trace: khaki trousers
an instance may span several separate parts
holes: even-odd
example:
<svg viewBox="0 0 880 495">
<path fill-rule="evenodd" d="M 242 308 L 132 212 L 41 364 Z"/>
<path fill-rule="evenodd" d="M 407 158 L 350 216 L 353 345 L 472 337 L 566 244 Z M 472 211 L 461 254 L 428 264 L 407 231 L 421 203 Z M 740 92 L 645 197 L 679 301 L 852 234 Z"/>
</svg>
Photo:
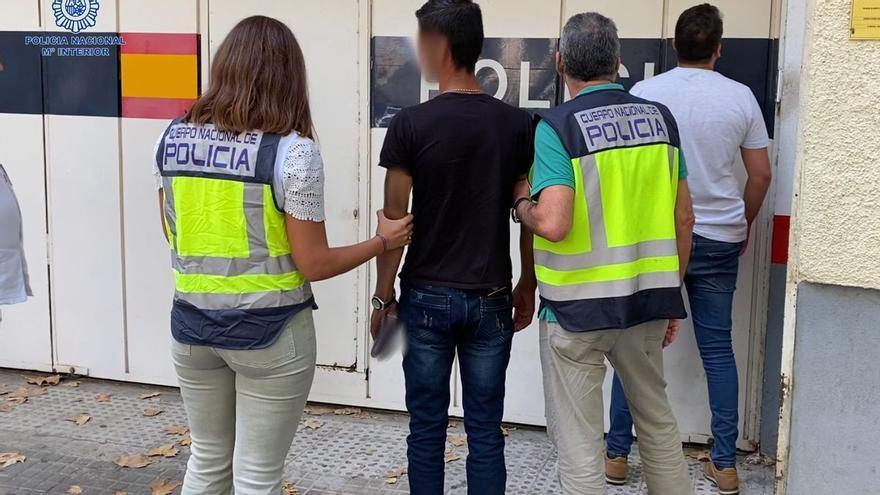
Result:
<svg viewBox="0 0 880 495">
<path fill-rule="evenodd" d="M 551 439 L 558 450 L 558 476 L 565 495 L 599 495 L 607 493 L 604 469 L 604 425 L 603 384 L 606 373 L 605 358 L 609 360 L 621 379 L 632 414 L 639 441 L 639 448 L 648 489 L 650 495 L 690 495 L 694 494 L 683 452 L 676 420 L 672 412 L 666 393 L 666 383 L 663 377 L 662 347 L 667 321 L 656 321 L 623 330 L 610 330 L 578 333 L 565 331 L 559 324 L 540 321 L 540 346 L 548 430 Z"/>
</svg>

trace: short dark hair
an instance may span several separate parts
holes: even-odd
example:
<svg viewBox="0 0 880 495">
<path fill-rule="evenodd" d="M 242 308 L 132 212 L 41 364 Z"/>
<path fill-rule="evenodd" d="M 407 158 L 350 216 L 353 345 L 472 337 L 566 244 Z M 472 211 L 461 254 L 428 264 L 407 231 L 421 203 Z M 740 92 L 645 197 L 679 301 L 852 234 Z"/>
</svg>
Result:
<svg viewBox="0 0 880 495">
<path fill-rule="evenodd" d="M 473 71 L 482 51 L 484 39 L 484 30 L 481 10 L 479 5 L 470 0 L 429 0 L 415 13 L 419 23 L 419 28 L 423 31 L 442 35 L 448 39 L 453 60 L 457 68 Z"/>
<path fill-rule="evenodd" d="M 564 26 L 560 44 L 560 51 L 566 74 L 581 81 L 588 82 L 599 77 L 616 76 L 616 70 L 620 55 L 620 42 L 616 25 L 613 20 L 595 12 L 573 15 Z"/>
<path fill-rule="evenodd" d="M 675 32 L 676 49 L 680 60 L 692 62 L 703 62 L 711 59 L 721 43 L 723 32 L 723 20 L 720 10 L 714 5 L 705 3 L 685 10 L 678 19 Z"/>
</svg>

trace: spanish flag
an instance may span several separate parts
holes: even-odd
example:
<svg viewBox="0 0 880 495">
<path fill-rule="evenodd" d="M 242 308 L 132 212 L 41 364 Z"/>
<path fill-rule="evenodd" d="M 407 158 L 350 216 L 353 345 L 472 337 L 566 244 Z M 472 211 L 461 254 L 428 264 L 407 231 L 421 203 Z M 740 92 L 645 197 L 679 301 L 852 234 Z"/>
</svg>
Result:
<svg viewBox="0 0 880 495">
<path fill-rule="evenodd" d="M 135 118 L 170 119 L 184 114 L 199 96 L 200 81 L 199 34 L 131 33 L 120 33 L 126 43 L 121 47 L 120 60 L 121 98 L 121 116 Z"/>
</svg>

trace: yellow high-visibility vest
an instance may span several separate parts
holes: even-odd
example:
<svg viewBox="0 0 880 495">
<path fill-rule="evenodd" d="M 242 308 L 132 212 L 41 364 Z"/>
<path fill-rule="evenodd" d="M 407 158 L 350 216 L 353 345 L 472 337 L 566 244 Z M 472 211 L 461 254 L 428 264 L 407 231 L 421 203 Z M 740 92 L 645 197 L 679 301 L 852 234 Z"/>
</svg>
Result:
<svg viewBox="0 0 880 495">
<path fill-rule="evenodd" d="M 169 126 L 156 155 L 163 181 L 165 221 L 171 250 L 177 301 L 182 301 L 202 310 L 257 310 L 301 305 L 312 297 L 310 287 L 293 262 L 285 224 L 285 215 L 274 194 L 274 170 L 280 137 L 256 131 L 239 134 L 220 132 L 212 125 L 199 126 L 183 123 L 178 119 Z"/>
<path fill-rule="evenodd" d="M 540 115 L 557 133 L 570 155 L 575 179 L 575 193 L 572 229 L 561 242 L 552 242 L 535 235 L 534 243 L 536 271 L 542 302 L 552 310 L 560 324 L 572 331 L 625 328 L 652 320 L 686 317 L 680 290 L 679 261 L 676 237 L 675 208 L 679 180 L 680 146 L 677 125 L 666 107 L 631 96 L 617 86 L 607 89 L 588 93 Z"/>
</svg>

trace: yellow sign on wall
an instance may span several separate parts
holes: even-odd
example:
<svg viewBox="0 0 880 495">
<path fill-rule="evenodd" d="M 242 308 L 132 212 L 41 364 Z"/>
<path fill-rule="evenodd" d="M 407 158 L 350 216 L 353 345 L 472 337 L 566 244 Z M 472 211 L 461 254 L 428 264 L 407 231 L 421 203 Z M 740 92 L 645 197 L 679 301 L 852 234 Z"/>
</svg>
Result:
<svg viewBox="0 0 880 495">
<path fill-rule="evenodd" d="M 880 40 L 880 0 L 853 0 L 852 11 L 851 39 L 858 40 Z"/>
</svg>

